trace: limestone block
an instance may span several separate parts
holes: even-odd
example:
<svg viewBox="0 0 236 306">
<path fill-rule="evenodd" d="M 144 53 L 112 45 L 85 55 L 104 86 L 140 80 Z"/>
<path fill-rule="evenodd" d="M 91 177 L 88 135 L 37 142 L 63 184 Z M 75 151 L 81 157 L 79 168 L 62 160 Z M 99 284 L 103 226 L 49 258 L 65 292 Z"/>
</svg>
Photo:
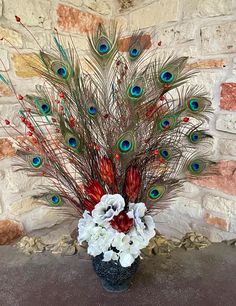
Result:
<svg viewBox="0 0 236 306">
<path fill-rule="evenodd" d="M 130 14 L 130 24 L 131 30 L 136 30 L 161 24 L 167 22 L 172 21 L 176 21 L 178 17 L 178 1 L 174 0 L 167 1 L 163 0 L 158 0 L 160 1 L 155 1 L 151 4 L 136 10 L 132 11 Z"/>
<path fill-rule="evenodd" d="M 11 44 L 17 48 L 21 48 L 23 45 L 22 38 L 21 34 L 14 30 L 1 26 L 0 27 L 0 38 L 4 38 L 2 39 L 4 40 L 0 40 L 0 46 L 6 46 L 11 47 Z M 4 39 L 5 37 L 7 40 Z"/>
<path fill-rule="evenodd" d="M 183 3 L 183 15 L 184 19 L 186 19 L 196 17 L 210 17 L 230 14 L 232 11 L 232 0 L 217 1 L 207 0 L 197 0 L 199 1 L 191 0 L 184 0 Z"/>
<path fill-rule="evenodd" d="M 116 17 L 115 18 L 115 22 L 117 23 L 117 27 L 120 28 L 121 32 L 123 32 L 127 31 L 128 25 L 128 21 L 126 17 L 122 16 L 118 16 Z"/>
<path fill-rule="evenodd" d="M 41 46 L 43 50 L 45 49 L 49 50 L 51 46 L 52 34 L 50 33 L 45 30 L 43 31 L 34 31 L 33 34 L 36 40 L 36 41 L 30 36 L 25 36 L 24 39 L 25 44 L 25 48 L 39 51 L 39 45 Z"/>
<path fill-rule="evenodd" d="M 28 26 L 38 26 L 46 28 L 50 28 L 51 24 L 50 10 L 51 6 L 50 4 L 50 0 L 27 0 L 23 1 L 21 0 L 17 0 L 11 1 L 5 0 L 4 3 L 4 16 L 8 19 L 13 22 L 17 22 L 15 20 L 15 15 L 21 17 L 22 23 L 23 23 Z"/>
<path fill-rule="evenodd" d="M 68 49 L 70 45 L 73 49 L 74 46 L 77 52 L 80 57 L 81 53 L 87 53 L 89 47 L 87 37 L 83 35 L 73 35 L 74 34 L 70 35 L 70 37 L 63 35 L 60 36 L 60 41 L 62 45 L 65 49 Z M 55 49 L 55 45 L 53 42 L 52 44 L 54 47 Z"/>
<path fill-rule="evenodd" d="M 157 40 L 162 42 L 161 43 L 161 47 L 166 48 L 164 47 L 168 47 L 173 48 L 175 44 L 182 44 L 196 40 L 197 36 L 198 26 L 194 23 L 182 23 L 184 24 L 170 26 L 162 28 L 157 30 Z"/>
<path fill-rule="evenodd" d="M 38 56 L 37 55 L 33 53 L 29 53 L 19 54 L 15 53 L 17 54 L 13 54 L 12 59 L 12 61 L 14 65 L 15 72 L 18 77 L 26 78 L 30 78 L 39 76 L 39 73 L 33 68 L 36 67 L 40 67 L 41 63 Z"/>
<path fill-rule="evenodd" d="M 170 209 L 166 209 L 166 210 L 157 215 L 154 219 L 155 219 L 156 227 L 157 231 L 168 238 L 177 239 L 181 239 L 186 233 L 191 231 L 192 230 L 189 218 L 185 217 L 173 210 L 171 211 Z"/>
<path fill-rule="evenodd" d="M 94 30 L 98 24 L 102 22 L 102 18 L 93 14 L 88 13 L 67 5 L 59 4 L 57 10 L 57 23 L 60 29 L 64 31 L 69 31 L 82 34 L 85 34 Z"/>
<path fill-rule="evenodd" d="M 218 99 L 216 100 L 213 99 L 215 95 L 215 91 L 219 88 L 219 83 L 221 83 L 225 77 L 225 73 L 223 69 L 218 70 L 213 72 L 209 70 L 205 69 L 207 70 L 201 70 L 195 75 L 188 80 L 188 84 L 193 85 L 197 85 L 201 87 L 206 90 L 210 98 L 212 99 L 213 107 L 218 107 Z"/>
<path fill-rule="evenodd" d="M 219 114 L 216 119 L 216 129 L 222 131 L 228 132 L 229 133 L 236 134 L 236 114 L 234 113 L 230 114 Z"/>
<path fill-rule="evenodd" d="M 29 197 L 12 204 L 10 206 L 8 211 L 12 214 L 16 216 L 20 216 L 21 215 L 29 212 L 38 207 L 39 207 L 39 203 L 34 199 Z"/>
<path fill-rule="evenodd" d="M 175 203 L 171 205 L 170 209 L 174 216 L 175 213 L 183 215 L 187 217 L 197 219 L 201 219 L 203 215 L 203 212 L 200 200 L 196 200 L 190 199 L 184 197 L 181 197 L 177 198 Z"/>
<path fill-rule="evenodd" d="M 216 212 L 223 215 L 227 216 L 236 215 L 236 201 L 230 200 L 222 197 L 216 196 L 210 194 L 206 194 L 203 198 L 203 200 L 202 207 L 209 211 Z"/>
<path fill-rule="evenodd" d="M 231 139 L 221 138 L 218 142 L 218 146 L 220 154 L 225 155 L 236 158 L 236 141 Z"/>
<path fill-rule="evenodd" d="M 72 221 L 74 218 L 67 214 L 63 214 L 61 209 L 55 208 L 55 209 L 45 206 L 41 206 L 33 210 L 18 217 L 18 220 L 24 224 L 24 229 L 25 227 L 26 232 L 30 232 L 35 231 L 40 229 L 51 228 L 56 225 L 66 221 Z"/>
<path fill-rule="evenodd" d="M 214 25 L 210 25 L 206 27 L 201 28 L 201 39 L 202 53 L 207 55 L 208 54 L 232 53 L 236 52 L 236 43 L 235 39 L 236 31 L 236 21 L 231 21 L 222 24 Z M 222 1 L 217 1 L 220 2 Z"/>
<path fill-rule="evenodd" d="M 99 0 L 84 0 L 83 2 L 84 6 L 90 9 L 96 13 L 98 13 L 102 15 L 110 15 L 112 12 L 111 3 L 111 1 L 109 5 L 109 1 Z"/>
<path fill-rule="evenodd" d="M 69 237 L 73 230 L 77 228 L 78 224 L 78 218 L 73 219 L 75 220 L 71 220 L 61 221 L 63 222 L 59 224 L 54 226 L 49 229 L 46 229 L 44 228 L 39 231 L 39 230 L 36 232 L 40 237 L 43 243 L 49 245 L 57 243 L 63 236 L 65 236 Z M 77 238 L 76 236 L 75 240 Z"/>
<path fill-rule="evenodd" d="M 0 245 L 3 245 L 11 243 L 14 239 L 18 238 L 23 235 L 23 225 L 18 222 L 16 222 L 12 220 L 0 220 Z"/>
<path fill-rule="evenodd" d="M 0 49 L 0 57 L 2 62 L 0 62 L 0 71 L 2 71 L 9 70 L 10 66 L 9 64 L 8 53 L 6 50 L 2 49 Z"/>
<path fill-rule="evenodd" d="M 2 16 L 3 10 L 3 5 L 2 0 L 0 0 L 0 18 Z"/>
</svg>

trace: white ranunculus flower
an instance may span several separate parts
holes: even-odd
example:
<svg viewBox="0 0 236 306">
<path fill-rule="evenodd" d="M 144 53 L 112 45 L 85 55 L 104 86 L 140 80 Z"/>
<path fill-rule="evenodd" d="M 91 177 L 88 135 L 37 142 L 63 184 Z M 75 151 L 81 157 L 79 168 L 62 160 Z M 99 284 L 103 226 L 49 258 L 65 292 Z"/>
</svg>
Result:
<svg viewBox="0 0 236 306">
<path fill-rule="evenodd" d="M 109 227 L 109 221 L 113 219 L 113 217 L 118 215 L 124 208 L 125 206 L 125 202 L 122 196 L 118 194 L 111 195 L 109 194 L 107 195 L 103 195 L 99 203 L 97 204 L 92 212 L 93 219 L 96 224 L 102 225 L 106 227 Z"/>
<path fill-rule="evenodd" d="M 83 214 L 83 217 L 79 220 L 78 227 L 78 239 L 79 243 L 82 243 L 84 241 L 89 241 L 89 240 L 91 236 L 92 231 L 95 226 L 95 224 L 92 217 L 89 213 L 89 212 L 85 210 Z"/>
</svg>

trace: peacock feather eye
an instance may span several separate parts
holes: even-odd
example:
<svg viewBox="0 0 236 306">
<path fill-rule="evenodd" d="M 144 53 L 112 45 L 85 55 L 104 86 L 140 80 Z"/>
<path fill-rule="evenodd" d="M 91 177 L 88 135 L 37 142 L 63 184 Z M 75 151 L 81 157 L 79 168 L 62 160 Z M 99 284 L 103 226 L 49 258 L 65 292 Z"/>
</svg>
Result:
<svg viewBox="0 0 236 306">
<path fill-rule="evenodd" d="M 138 49 L 136 48 L 132 48 L 129 52 L 130 57 L 133 58 L 137 57 L 140 53 Z"/>
<path fill-rule="evenodd" d="M 50 105 L 49 105 L 45 103 L 44 102 L 41 106 L 41 113 L 46 114 L 50 113 L 51 109 Z"/>
<path fill-rule="evenodd" d="M 60 200 L 58 196 L 54 195 L 52 197 L 52 203 L 54 204 L 58 204 Z"/>
<path fill-rule="evenodd" d="M 189 172 L 195 175 L 200 174 L 205 168 L 205 162 L 201 161 L 203 160 L 195 159 L 197 160 L 193 160 L 189 163 L 188 168 Z"/>
<path fill-rule="evenodd" d="M 38 168 L 42 165 L 43 161 L 43 159 L 39 156 L 33 156 L 31 162 L 31 163 L 34 168 Z"/>
<path fill-rule="evenodd" d="M 170 152 L 165 148 L 160 150 L 160 155 L 166 160 L 168 160 L 170 157 Z"/>
<path fill-rule="evenodd" d="M 191 99 L 189 102 L 189 106 L 192 111 L 198 111 L 199 109 L 199 102 L 195 99 Z"/>
<path fill-rule="evenodd" d="M 136 146 L 136 143 L 134 134 L 130 131 L 125 133 L 120 136 L 116 143 L 115 150 L 120 152 L 121 153 L 126 154 L 134 150 Z"/>
<path fill-rule="evenodd" d="M 88 109 L 88 114 L 92 116 L 95 116 L 97 112 L 97 111 L 96 107 L 92 106 L 91 105 Z"/>
<path fill-rule="evenodd" d="M 162 197 L 165 192 L 165 187 L 161 185 L 157 185 L 152 187 L 148 190 L 148 198 L 151 200 L 156 200 Z"/>
<path fill-rule="evenodd" d="M 66 79 L 68 76 L 67 68 L 63 66 L 62 66 L 58 68 L 56 72 L 57 72 L 58 75 L 64 79 Z"/>
<path fill-rule="evenodd" d="M 170 71 L 166 70 L 164 71 L 160 74 L 160 81 L 164 83 L 169 83 L 173 81 L 174 77 L 174 76 Z"/>
<path fill-rule="evenodd" d="M 166 128 L 166 127 L 170 127 L 170 121 L 166 119 L 162 119 L 164 120 L 161 120 L 161 127 Z"/>
<path fill-rule="evenodd" d="M 131 150 L 132 148 L 132 144 L 129 140 L 125 139 L 125 140 L 120 141 L 119 146 L 121 152 L 127 152 Z"/>
<path fill-rule="evenodd" d="M 50 193 L 46 195 L 46 199 L 49 205 L 50 206 L 55 207 L 62 206 L 63 203 L 62 200 L 61 196 L 57 194 L 51 193 Z"/>
<path fill-rule="evenodd" d="M 78 144 L 76 138 L 72 137 L 71 136 L 68 140 L 68 143 L 71 148 L 76 148 Z"/>
<path fill-rule="evenodd" d="M 135 98 L 139 98 L 142 94 L 143 93 L 143 89 L 139 86 L 137 85 L 133 85 L 135 86 L 131 86 L 130 89 L 130 95 Z"/>
<path fill-rule="evenodd" d="M 100 55 L 106 55 L 111 49 L 111 45 L 109 41 L 109 40 L 104 37 L 103 37 L 101 38 L 100 38 L 97 44 L 96 48 Z"/>
<path fill-rule="evenodd" d="M 171 114 L 170 115 L 166 115 L 159 123 L 159 126 L 158 127 L 160 130 L 171 129 L 175 128 L 177 120 L 177 115 Z"/>
<path fill-rule="evenodd" d="M 195 131 L 191 132 L 188 136 L 188 140 L 189 138 L 190 142 L 195 144 L 200 142 L 202 138 L 202 133 L 200 132 Z"/>
</svg>

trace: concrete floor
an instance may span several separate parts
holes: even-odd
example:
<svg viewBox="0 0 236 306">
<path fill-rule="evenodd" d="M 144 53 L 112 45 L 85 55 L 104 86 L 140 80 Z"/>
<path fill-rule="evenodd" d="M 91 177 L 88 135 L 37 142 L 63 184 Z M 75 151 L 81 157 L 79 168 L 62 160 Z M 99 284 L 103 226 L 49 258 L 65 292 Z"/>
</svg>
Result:
<svg viewBox="0 0 236 306">
<path fill-rule="evenodd" d="M 156 306 L 160 305 L 171 306 L 193 306 L 197 305 L 218 306 L 236 306 L 236 248 L 227 246 L 223 243 L 198 251 L 187 251 L 180 249 L 174 251 L 170 259 L 163 256 L 156 256 L 142 261 L 131 288 L 123 293 L 108 293 L 103 290 L 92 268 L 90 260 L 81 258 L 77 255 L 68 257 L 56 256 L 48 254 L 39 254 L 31 256 L 24 255 L 11 246 L 0 246 L 0 306 Z"/>
</svg>

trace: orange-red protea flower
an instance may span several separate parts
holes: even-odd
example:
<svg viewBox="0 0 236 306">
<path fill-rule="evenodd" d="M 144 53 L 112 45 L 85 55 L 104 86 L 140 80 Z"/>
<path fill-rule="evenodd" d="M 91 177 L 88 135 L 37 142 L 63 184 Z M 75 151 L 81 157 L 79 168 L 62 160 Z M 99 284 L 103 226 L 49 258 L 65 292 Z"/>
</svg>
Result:
<svg viewBox="0 0 236 306">
<path fill-rule="evenodd" d="M 133 219 L 128 217 L 127 213 L 126 213 L 123 211 L 122 211 L 110 221 L 111 227 L 120 232 L 126 233 L 132 228 L 134 221 Z"/>
<path fill-rule="evenodd" d="M 126 173 L 124 186 L 125 188 L 125 192 L 128 197 L 130 201 L 134 201 L 137 199 L 139 192 L 141 184 L 141 177 L 140 173 L 138 169 L 132 166 L 127 169 Z"/>
<path fill-rule="evenodd" d="M 99 172 L 102 179 L 102 180 L 110 186 L 114 183 L 114 175 L 113 166 L 111 160 L 106 157 L 102 157 L 100 160 L 99 167 Z"/>
<path fill-rule="evenodd" d="M 101 198 L 105 193 L 102 186 L 101 185 L 98 181 L 94 180 L 91 180 L 88 185 L 85 186 L 85 190 L 88 197 L 96 204 L 99 202 Z"/>
</svg>

